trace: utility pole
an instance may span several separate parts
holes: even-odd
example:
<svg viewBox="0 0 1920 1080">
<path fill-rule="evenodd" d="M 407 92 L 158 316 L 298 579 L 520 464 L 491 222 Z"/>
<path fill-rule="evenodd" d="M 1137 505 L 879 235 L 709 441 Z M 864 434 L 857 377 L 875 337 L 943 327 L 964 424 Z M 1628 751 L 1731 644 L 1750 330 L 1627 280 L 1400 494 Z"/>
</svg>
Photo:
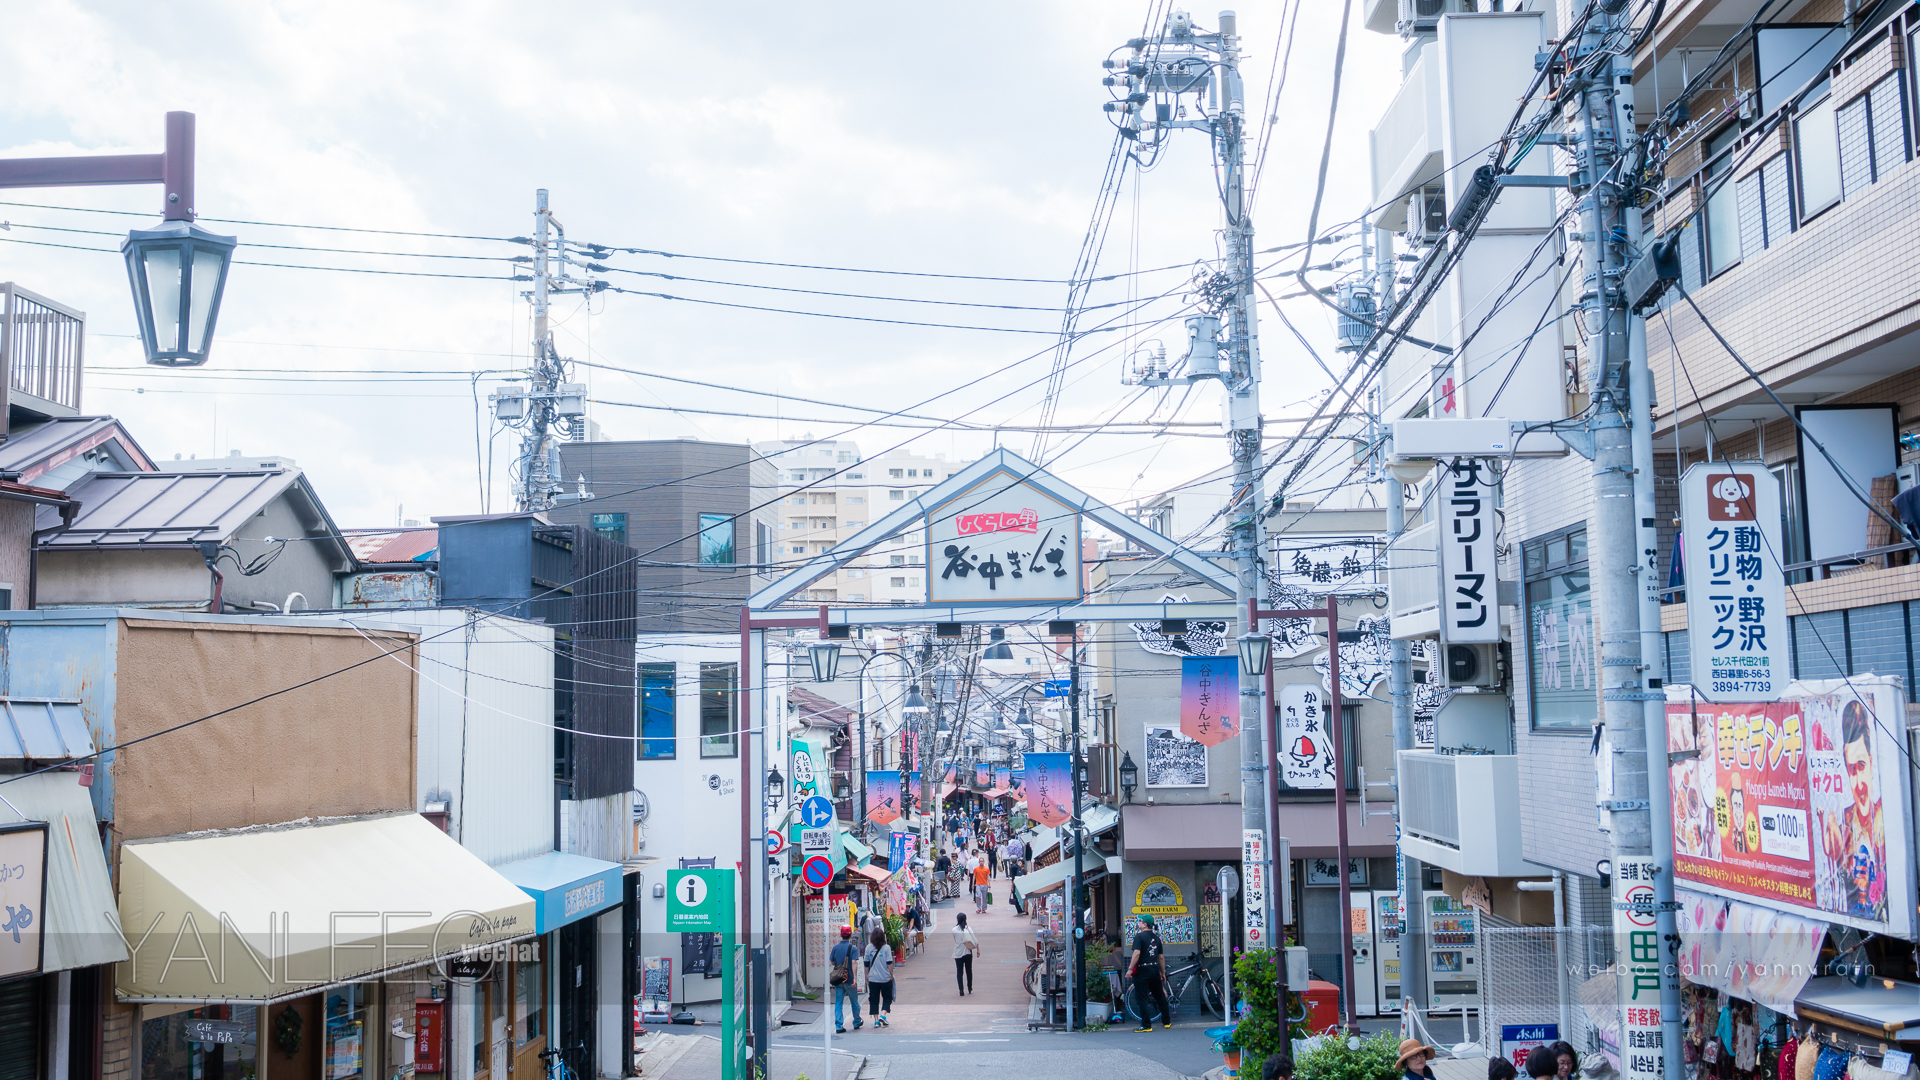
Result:
<svg viewBox="0 0 1920 1080">
<path fill-rule="evenodd" d="M 1592 440 L 1594 488 L 1588 531 L 1601 676 L 1601 713 L 1612 795 L 1602 806 L 1610 823 L 1616 938 L 1625 913 L 1636 915 L 1652 930 L 1628 931 L 1626 940 L 1615 940 L 1623 960 L 1620 980 L 1623 1072 L 1627 1080 L 1681 1077 L 1671 830 L 1655 830 L 1654 818 L 1668 814 L 1663 672 L 1643 655 L 1643 644 L 1659 627 L 1652 558 L 1642 556 L 1653 535 L 1651 420 L 1652 388 L 1647 374 L 1643 328 L 1637 332 L 1622 281 L 1630 242 L 1637 240 L 1638 215 L 1629 209 L 1637 137 L 1633 119 L 1631 59 L 1614 56 L 1608 39 L 1628 28 L 1627 0 L 1593 0 L 1570 72 L 1581 98 L 1572 140 L 1577 166 L 1571 187 L 1580 204 L 1585 331 L 1593 399 L 1587 429 Z M 1652 885 L 1652 910 L 1627 906 L 1622 899 L 1635 885 Z M 1656 1004 L 1659 1012 L 1658 1046 L 1644 1018 Z"/>
<path fill-rule="evenodd" d="M 1106 108 L 1118 115 L 1123 138 L 1155 146 L 1173 129 L 1196 127 L 1213 138 L 1221 173 L 1226 265 L 1196 284 L 1204 314 L 1188 317 L 1189 346 L 1183 374 L 1168 376 L 1157 372 L 1134 378 L 1142 386 L 1172 386 L 1219 378 L 1227 395 L 1231 443 L 1232 500 L 1225 511 L 1237 585 L 1235 600 L 1241 610 L 1265 601 L 1261 525 L 1263 465 L 1252 224 L 1248 214 L 1245 169 L 1246 120 L 1236 13 L 1220 11 L 1216 34 L 1197 31 L 1187 11 L 1171 11 L 1159 36 L 1131 40 L 1128 60 L 1106 62 L 1111 69 L 1124 63 L 1125 74 L 1108 77 L 1107 84 L 1128 92 Z M 1267 851 L 1272 852 L 1265 803 L 1266 773 L 1273 761 L 1263 748 L 1263 678 L 1240 671 L 1241 797 L 1244 831 L 1258 832 Z M 1212 106 L 1201 119 L 1186 119 L 1185 94 L 1207 95 Z M 1275 887 L 1269 887 L 1262 926 L 1276 928 Z M 1269 873 L 1269 881 L 1284 882 L 1284 875 Z"/>
<path fill-rule="evenodd" d="M 1068 992 L 1068 1029 L 1077 1030 L 1084 1026 L 1085 968 L 1085 928 L 1080 917 L 1083 855 L 1087 840 L 1081 828 L 1081 804 L 1083 793 L 1081 758 L 1081 713 L 1077 624 L 1072 624 L 1069 658 L 1069 702 L 1071 717 L 1071 767 L 1072 815 L 1069 834 L 1073 845 L 1073 862 L 1067 900 L 1067 926 L 1072 954 Z"/>
<path fill-rule="evenodd" d="M 513 485 L 517 508 L 520 512 L 548 510 L 564 497 L 565 487 L 558 450 L 562 440 L 586 441 L 585 385 L 568 381 L 568 362 L 555 351 L 549 324 L 550 304 L 552 294 L 596 292 L 608 286 L 604 280 L 576 279 L 567 272 L 570 266 L 586 267 L 568 256 L 564 226 L 550 213 L 546 188 L 536 193 L 535 226 L 532 238 L 515 238 L 530 245 L 532 253 L 516 260 L 530 263 L 532 289 L 522 293 L 533 305 L 532 361 L 527 386 L 505 385 L 490 396 L 498 420 L 523 430 L 520 455 L 515 459 Z M 588 499 L 583 478 L 573 498 Z"/>
</svg>

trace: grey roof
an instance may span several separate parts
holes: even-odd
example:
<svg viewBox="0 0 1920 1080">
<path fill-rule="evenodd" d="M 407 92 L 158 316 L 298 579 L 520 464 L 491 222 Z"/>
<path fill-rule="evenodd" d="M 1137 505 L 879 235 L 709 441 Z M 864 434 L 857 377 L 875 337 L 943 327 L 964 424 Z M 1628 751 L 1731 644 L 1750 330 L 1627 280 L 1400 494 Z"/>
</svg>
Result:
<svg viewBox="0 0 1920 1080">
<path fill-rule="evenodd" d="M 94 746 L 79 701 L 44 699 L 0 698 L 0 759 L 31 759 L 52 760 L 85 757 L 94 753 Z"/>
<path fill-rule="evenodd" d="M 152 467 L 151 460 L 114 417 L 107 416 L 78 416 L 55 418 L 22 430 L 17 428 L 0 446 L 0 472 L 21 473 L 24 482 L 32 483 L 38 474 L 65 461 L 62 455 L 75 452 L 73 448 L 88 448 L 99 443 L 118 439 L 136 457 L 131 465 Z"/>
<path fill-rule="evenodd" d="M 266 470 L 174 473 L 168 472 L 105 472 L 93 474 L 67 493 L 83 504 L 71 528 L 43 543 L 43 547 L 55 549 L 126 547 L 188 547 L 203 541 L 224 542 L 277 497 L 297 484 L 306 489 L 298 470 Z M 37 528 L 46 529 L 58 524 L 55 508 L 42 508 Z M 328 521 L 328 530 L 338 536 Z"/>
</svg>

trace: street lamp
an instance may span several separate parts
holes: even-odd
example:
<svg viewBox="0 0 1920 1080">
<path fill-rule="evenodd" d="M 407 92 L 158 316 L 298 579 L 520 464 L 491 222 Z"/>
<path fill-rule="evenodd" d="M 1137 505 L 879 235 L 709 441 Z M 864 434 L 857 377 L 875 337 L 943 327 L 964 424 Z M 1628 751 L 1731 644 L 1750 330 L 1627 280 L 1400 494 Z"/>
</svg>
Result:
<svg viewBox="0 0 1920 1080">
<path fill-rule="evenodd" d="M 1138 775 L 1138 767 L 1131 761 L 1130 752 L 1124 752 L 1123 760 L 1118 770 L 1120 782 L 1123 789 L 1125 800 L 1129 802 L 1137 785 Z"/>
<path fill-rule="evenodd" d="M 982 660 L 1010 660 L 1014 659 L 1010 646 L 1005 640 L 1005 632 L 1003 628 L 995 627 L 990 630 L 990 641 L 992 642 L 982 654 Z"/>
<path fill-rule="evenodd" d="M 195 118 L 191 112 L 167 112 L 163 153 L 0 159 L 0 189 L 80 186 L 157 184 L 163 186 L 162 224 L 156 229 L 131 231 L 121 250 L 126 259 L 141 337 L 149 364 L 179 367 L 205 364 L 236 239 L 195 227 Z"/>
<path fill-rule="evenodd" d="M 120 248 L 125 258 L 136 309 L 136 318 L 149 363 L 180 368 L 205 364 L 219 310 L 231 256 L 237 244 L 237 237 L 220 235 L 183 220 L 173 220 L 152 229 L 131 231 Z"/>
<path fill-rule="evenodd" d="M 1261 676 L 1265 674 L 1270 660 L 1273 640 L 1270 635 L 1249 630 L 1236 638 L 1241 664 L 1245 674 L 1252 676 Z"/>
<path fill-rule="evenodd" d="M 838 641 L 827 640 L 813 642 L 808 649 L 814 683 L 825 683 L 834 681 L 837 675 L 841 646 Z"/>
<path fill-rule="evenodd" d="M 769 809 L 776 809 L 782 804 L 784 797 L 784 787 L 785 779 L 776 766 L 769 768 L 765 783 L 766 791 L 766 799 Z"/>
</svg>

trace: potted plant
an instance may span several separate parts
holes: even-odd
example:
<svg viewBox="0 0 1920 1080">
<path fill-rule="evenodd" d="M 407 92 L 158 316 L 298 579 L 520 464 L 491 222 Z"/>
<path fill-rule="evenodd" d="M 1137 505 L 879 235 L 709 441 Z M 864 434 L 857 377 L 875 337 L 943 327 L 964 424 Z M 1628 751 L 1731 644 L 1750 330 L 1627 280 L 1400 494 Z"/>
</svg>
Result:
<svg viewBox="0 0 1920 1080">
<path fill-rule="evenodd" d="M 904 962 L 906 958 L 904 937 L 905 927 L 905 920 L 903 916 L 892 914 L 887 914 L 881 919 L 888 945 L 894 950 L 896 962 Z"/>
<path fill-rule="evenodd" d="M 1092 949 L 1088 951 L 1084 989 L 1087 1023 L 1106 1023 L 1112 1014 L 1112 1000 L 1111 983 L 1104 965 L 1096 967 L 1096 959 Z"/>
</svg>

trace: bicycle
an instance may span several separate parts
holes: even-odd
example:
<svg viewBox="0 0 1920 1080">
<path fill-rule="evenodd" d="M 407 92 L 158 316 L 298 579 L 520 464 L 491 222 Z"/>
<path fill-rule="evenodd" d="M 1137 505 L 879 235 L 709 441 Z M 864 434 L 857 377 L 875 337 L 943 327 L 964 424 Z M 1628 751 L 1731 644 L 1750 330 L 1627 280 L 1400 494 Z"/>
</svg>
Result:
<svg viewBox="0 0 1920 1080">
<path fill-rule="evenodd" d="M 1209 965 L 1202 962 L 1198 952 L 1185 957 L 1184 966 L 1168 971 L 1164 976 L 1168 990 L 1168 1005 L 1173 1018 L 1179 1017 L 1182 1000 L 1198 981 L 1200 1002 L 1203 1010 L 1218 1019 L 1225 1020 L 1224 994 Z M 1129 986 L 1128 1007 L 1136 1017 L 1146 1017 L 1145 1002 L 1139 997 L 1136 983 Z"/>
<path fill-rule="evenodd" d="M 547 1066 L 547 1080 L 578 1080 L 578 1075 L 568 1063 L 568 1058 L 571 1054 L 585 1052 L 585 1043 L 572 1047 L 557 1049 L 548 1049 L 540 1051 L 538 1055 Z"/>
</svg>

